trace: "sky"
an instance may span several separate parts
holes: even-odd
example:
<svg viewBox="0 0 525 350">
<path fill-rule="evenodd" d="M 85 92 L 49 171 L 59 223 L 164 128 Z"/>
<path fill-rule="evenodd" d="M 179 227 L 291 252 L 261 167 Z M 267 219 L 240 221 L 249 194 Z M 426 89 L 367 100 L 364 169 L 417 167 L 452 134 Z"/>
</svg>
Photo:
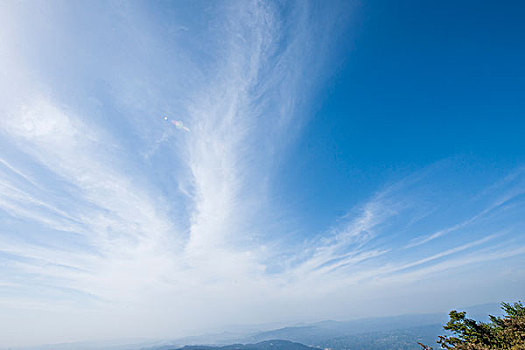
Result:
<svg viewBox="0 0 525 350">
<path fill-rule="evenodd" d="M 196 334 L 231 325 L 304 322 L 444 311 L 457 307 L 493 302 L 522 300 L 525 283 L 525 49 L 525 4 L 518 1 L 227 1 L 41 1 L 0 3 L 0 301 L 0 344 L 10 346 L 130 337 L 166 338 Z M 182 122 L 188 130 L 176 127 L 172 122 Z"/>
</svg>

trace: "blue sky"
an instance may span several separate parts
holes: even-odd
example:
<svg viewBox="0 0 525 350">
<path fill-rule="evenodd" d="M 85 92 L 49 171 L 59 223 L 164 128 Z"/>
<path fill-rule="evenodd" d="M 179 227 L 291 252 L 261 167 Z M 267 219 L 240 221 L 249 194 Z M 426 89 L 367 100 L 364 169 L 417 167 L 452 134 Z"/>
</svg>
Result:
<svg viewBox="0 0 525 350">
<path fill-rule="evenodd" d="M 309 321 L 441 311 L 460 306 L 520 299 L 525 288 L 525 98 L 524 5 L 519 2 L 317 2 L 228 1 L 224 2 L 54 2 L 5 2 L 0 5 L 0 293 L 0 343 L 10 346 L 119 337 L 176 337 L 238 324 Z M 183 121 L 190 133 L 177 128 L 162 117 Z"/>
</svg>

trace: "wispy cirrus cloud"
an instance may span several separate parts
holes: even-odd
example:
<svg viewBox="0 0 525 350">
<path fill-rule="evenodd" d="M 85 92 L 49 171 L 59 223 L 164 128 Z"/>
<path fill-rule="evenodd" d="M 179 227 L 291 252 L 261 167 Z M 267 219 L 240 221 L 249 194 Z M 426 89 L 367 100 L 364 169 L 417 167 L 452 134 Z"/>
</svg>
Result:
<svg viewBox="0 0 525 350">
<path fill-rule="evenodd" d="M 332 70 L 331 50 L 337 43 L 341 25 L 351 17 L 352 5 L 330 10 L 305 2 L 285 4 L 254 1 L 210 4 L 196 22 L 181 15 L 192 8 L 169 13 L 152 24 L 147 16 L 158 15 L 156 7 L 108 5 L 101 19 L 89 14 L 76 24 L 67 23 L 67 16 L 79 11 L 78 5 L 68 5 L 52 22 L 38 15 L 26 4 L 8 4 L 14 18 L 29 14 L 43 34 L 22 31 L 14 21 L 6 25 L 14 36 L 3 47 L 0 57 L 9 69 L 3 73 L 0 124 L 0 181 L 0 256 L 3 261 L 0 288 L 8 314 L 21 315 L 19 323 L 0 318 L 0 326 L 13 330 L 27 322 L 39 329 L 29 342 L 64 341 L 59 333 L 68 331 L 69 339 L 129 335 L 167 336 L 229 323 L 308 319 L 319 317 L 343 317 L 350 299 L 354 317 L 367 311 L 357 305 L 363 293 L 379 299 L 403 294 L 399 286 L 421 278 L 428 287 L 435 283 L 431 276 L 449 269 L 522 255 L 524 242 L 511 233 L 524 229 L 519 217 L 523 204 L 523 168 L 497 186 L 479 186 L 476 199 L 464 192 L 461 202 L 451 204 L 446 188 L 439 194 L 428 193 L 428 187 L 448 165 L 437 164 L 381 189 L 366 202 L 353 209 L 330 228 L 304 240 L 287 240 L 288 236 L 307 227 L 308 223 L 291 228 L 275 220 L 283 208 L 272 199 L 272 179 L 309 117 L 309 98 Z M 188 125 L 192 133 L 167 132 L 162 117 L 166 113 Z M 75 60 L 56 70 L 54 62 L 68 47 Z M 42 62 L 31 58 L 31 47 L 17 48 L 15 40 L 38 46 Z M 92 23 L 100 24 L 97 39 L 82 33 Z M 455 217 L 442 220 L 451 210 L 457 210 Z M 99 51 L 98 38 L 107 44 Z M 18 344 L 14 335 L 5 342 Z M 466 199 L 473 205 L 461 208 Z"/>
</svg>

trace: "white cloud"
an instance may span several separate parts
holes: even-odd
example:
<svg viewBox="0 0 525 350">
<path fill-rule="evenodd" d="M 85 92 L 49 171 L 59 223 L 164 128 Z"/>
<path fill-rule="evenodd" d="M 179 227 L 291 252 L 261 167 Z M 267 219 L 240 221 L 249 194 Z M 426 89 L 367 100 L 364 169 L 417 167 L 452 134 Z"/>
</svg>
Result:
<svg viewBox="0 0 525 350">
<path fill-rule="evenodd" d="M 280 321 L 339 316 L 350 309 L 339 305 L 358 304 L 361 293 L 380 299 L 389 293 L 400 294 L 399 283 L 463 264 L 522 254 L 522 250 L 489 249 L 494 232 L 484 231 L 469 242 L 459 240 L 448 247 L 436 246 L 428 255 L 408 248 L 414 234 L 389 239 L 433 214 L 417 202 L 428 169 L 384 189 L 344 218 L 340 224 L 303 242 L 291 242 L 278 236 L 289 236 L 288 226 L 269 222 L 280 209 L 269 195 L 272 177 L 308 116 L 307 98 L 328 70 L 328 45 L 336 43 L 337 25 L 331 18 L 319 20 L 305 2 L 294 5 L 293 18 L 284 19 L 279 6 L 268 2 L 244 1 L 233 4 L 215 4 L 211 9 L 210 28 L 201 29 L 202 39 L 190 23 L 177 23 L 177 31 L 204 41 L 205 53 L 177 38 L 174 51 L 186 52 L 173 68 L 156 71 L 155 63 L 174 56 L 153 34 L 165 28 L 145 25 L 144 19 L 130 8 L 117 8 L 119 21 L 110 30 L 104 26 L 96 32 L 108 36 L 104 42 L 118 43 L 133 25 L 134 42 L 123 45 L 129 56 L 149 58 L 152 62 L 127 61 L 101 67 L 99 73 L 113 88 L 106 98 L 114 100 L 112 115 L 60 91 L 61 79 L 37 73 L 39 62 L 16 60 L 21 54 L 12 43 L 4 47 L 0 59 L 9 63 L 10 71 L 1 83 L 0 141 L 10 147 L 0 152 L 0 215 L 10 223 L 0 227 L 0 254 L 8 255 L 0 288 L 7 290 L 6 303 L 0 306 L 40 330 L 28 342 L 61 341 L 62 330 L 72 338 L 137 335 L 174 337 L 173 329 L 205 328 L 230 323 Z M 192 133 L 179 134 L 166 133 L 159 115 L 161 110 L 182 114 Z M 447 223 L 441 232 L 466 230 L 477 222 L 468 218 L 460 226 Z M 81 48 L 85 44 L 42 35 L 42 47 L 51 40 Z M 93 46 L 87 63 L 112 56 L 105 51 L 98 56 Z M 89 91 L 88 82 L 72 79 L 81 91 Z M 19 327 L 0 317 L 0 328 Z M 162 79 L 165 72 L 177 87 L 171 87 Z M 446 259 L 470 250 L 467 258 Z M 357 306 L 355 316 L 366 311 L 366 305 Z M 59 20 L 51 32 L 62 32 Z M 183 81 L 194 74 L 196 82 Z M 19 342 L 15 336 L 4 342 Z M 272 272 L 269 265 L 280 265 Z M 393 306 L 389 312 L 401 312 Z M 9 88 L 15 80 L 17 89 Z"/>
</svg>

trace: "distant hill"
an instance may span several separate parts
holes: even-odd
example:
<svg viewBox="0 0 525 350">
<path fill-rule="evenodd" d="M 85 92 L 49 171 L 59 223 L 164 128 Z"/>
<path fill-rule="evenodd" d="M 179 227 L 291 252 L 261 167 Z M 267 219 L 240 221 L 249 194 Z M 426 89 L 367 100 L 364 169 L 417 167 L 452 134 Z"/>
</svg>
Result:
<svg viewBox="0 0 525 350">
<path fill-rule="evenodd" d="M 437 336 L 444 333 L 441 325 L 427 325 L 429 326 L 414 327 L 389 331 L 377 331 L 345 336 L 330 339 L 320 344 L 325 348 L 330 348 L 334 350 L 352 349 L 381 350 L 421 350 L 421 348 L 417 343 L 419 342 L 436 347 Z"/>
<path fill-rule="evenodd" d="M 420 349 L 417 342 L 435 346 L 435 342 L 438 336 L 444 333 L 442 326 L 448 319 L 448 313 L 438 313 L 434 314 L 417 314 L 389 317 L 360 319 L 348 321 L 325 321 L 301 325 L 272 329 L 272 325 L 243 327 L 234 331 L 228 331 L 168 340 L 149 340 L 138 341 L 128 340 L 111 343 L 105 342 L 80 343 L 58 344 L 21 348 L 16 350 L 176 350 L 305 350 L 329 348 L 333 350 L 345 350 L 364 349 L 369 350 Z M 466 311 L 469 318 L 488 322 L 488 315 L 501 315 L 500 305 L 495 303 L 463 308 L 457 308 L 458 311 Z"/>
<path fill-rule="evenodd" d="M 256 333 L 236 341 L 242 343 L 254 343 L 270 339 L 282 339 L 302 343 L 313 347 L 332 348 L 336 350 L 352 349 L 351 344 L 360 343 L 359 339 L 366 337 L 370 339 L 372 334 L 379 338 L 402 339 L 437 339 L 437 336 L 443 333 L 442 325 L 448 320 L 448 313 L 436 313 L 434 314 L 416 314 L 388 317 L 360 319 L 348 321 L 324 321 L 301 326 L 288 327 Z M 459 309 L 467 311 L 469 317 L 480 320 L 486 320 L 488 314 L 496 315 L 500 313 L 499 305 L 494 303 L 464 308 Z"/>
<path fill-rule="evenodd" d="M 209 334 L 205 336 L 190 337 L 177 340 L 176 344 L 212 344 L 217 346 L 188 346 L 180 350 L 267 350 L 253 347 L 258 344 L 265 347 L 270 343 L 278 344 L 275 339 L 285 340 L 300 345 L 304 344 L 308 348 L 329 348 L 335 350 L 345 350 L 364 349 L 368 350 L 421 349 L 417 342 L 435 346 L 438 335 L 444 334 L 443 325 L 448 319 L 448 313 L 436 313 L 434 314 L 417 314 L 387 317 L 359 319 L 348 321 L 334 321 L 330 320 L 302 325 L 285 327 L 276 329 L 235 336 L 231 333 Z M 493 303 L 457 309 L 467 311 L 468 315 L 474 319 L 486 321 L 488 314 L 499 315 L 500 311 L 499 304 Z M 172 350 L 175 346 L 166 346 L 162 348 L 155 348 L 150 350 Z M 269 350 L 281 350 L 274 347 Z M 223 346 L 227 344 L 237 344 L 235 345 Z"/>
<path fill-rule="evenodd" d="M 380 332 L 387 332 L 402 329 L 431 325 L 437 325 L 441 326 L 447 319 L 447 315 L 441 314 L 426 314 L 424 315 L 413 315 L 379 318 L 362 319 L 358 320 L 341 322 L 331 321 L 321 322 L 305 326 L 289 327 L 259 333 L 241 340 L 242 343 L 257 342 L 272 339 L 280 339 L 293 341 L 315 346 L 322 346 L 332 339 L 337 338 L 365 333 Z"/>
<path fill-rule="evenodd" d="M 261 342 L 254 344 L 237 344 L 222 346 L 207 346 L 199 345 L 185 346 L 176 350 L 319 350 L 314 348 L 298 343 L 285 340 L 269 340 Z"/>
</svg>

